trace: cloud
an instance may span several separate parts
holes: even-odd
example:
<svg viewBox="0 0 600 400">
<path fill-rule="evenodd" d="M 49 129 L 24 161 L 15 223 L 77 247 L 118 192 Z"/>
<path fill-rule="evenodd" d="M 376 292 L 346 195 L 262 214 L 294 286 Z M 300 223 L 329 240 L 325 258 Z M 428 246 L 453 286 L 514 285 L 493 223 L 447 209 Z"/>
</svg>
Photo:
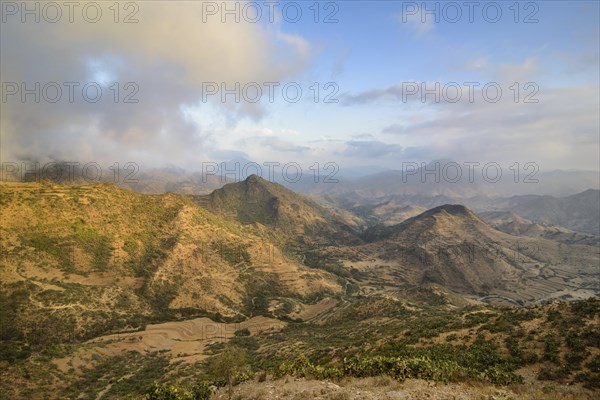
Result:
<svg viewBox="0 0 600 400">
<path fill-rule="evenodd" d="M 114 23 L 108 6 L 103 6 L 104 17 L 95 25 L 77 17 L 73 24 L 64 18 L 57 23 L 21 23 L 19 19 L 12 19 L 2 24 L 2 82 L 24 82 L 32 89 L 37 81 L 42 87 L 49 82 L 57 82 L 63 89 L 62 99 L 53 104 L 43 100 L 35 104 L 32 94 L 24 104 L 16 94 L 2 104 L 2 160 L 27 158 L 32 155 L 41 159 L 55 158 L 116 161 L 133 158 L 156 162 L 192 163 L 215 148 L 215 133 L 210 123 L 219 120 L 231 128 L 246 117 L 256 121 L 267 113 L 263 104 L 231 101 L 222 104 L 219 96 L 213 96 L 206 104 L 200 101 L 204 82 L 224 83 L 230 89 L 238 82 L 279 82 L 302 72 L 310 64 L 311 44 L 301 37 L 280 31 L 279 27 L 248 23 L 222 23 L 217 17 L 202 21 L 201 2 L 178 2 L 176 6 L 167 6 L 162 2 L 139 2 L 138 23 Z M 95 81 L 101 83 L 102 97 L 96 104 L 86 101 L 82 95 L 82 85 Z M 221 115 L 199 121 L 190 117 L 186 110 L 199 107 Z M 78 82 L 73 103 L 68 101 L 64 82 Z M 124 103 L 126 95 L 136 99 L 139 103 Z"/>
<path fill-rule="evenodd" d="M 387 134 L 401 135 L 408 134 L 409 132 L 406 125 L 400 124 L 392 124 L 382 129 L 382 133 Z"/>
<path fill-rule="evenodd" d="M 426 159 L 450 157 L 460 160 L 520 162 L 534 162 L 552 169 L 557 165 L 569 165 L 573 168 L 598 170 L 598 150 L 600 146 L 598 113 L 600 93 L 597 87 L 582 87 L 545 89 L 537 93 L 538 103 L 515 103 L 510 91 L 497 103 L 476 102 L 451 104 L 445 103 L 436 104 L 436 111 L 426 120 L 419 122 L 406 119 L 401 123 L 389 124 L 382 129 L 382 133 L 416 139 L 422 144 L 408 148 L 405 154 L 414 157 L 422 156 Z"/>
<path fill-rule="evenodd" d="M 501 64 L 498 66 L 496 74 L 502 82 L 518 82 L 523 83 L 531 80 L 535 81 L 536 77 L 539 78 L 541 71 L 536 59 L 532 57 L 528 57 L 522 64 Z"/>
<path fill-rule="evenodd" d="M 461 70 L 472 71 L 476 72 L 487 71 L 493 66 L 488 61 L 487 57 L 480 56 L 480 57 L 473 58 L 468 60 L 462 64 L 457 66 L 456 69 Z"/>
<path fill-rule="evenodd" d="M 520 63 L 488 64 L 489 79 L 480 80 L 480 86 L 473 91 L 473 101 L 469 95 L 470 89 L 466 86 L 460 86 L 462 96 L 459 101 L 453 102 L 442 93 L 445 82 L 440 82 L 439 101 L 432 95 L 427 95 L 423 103 L 422 88 L 414 95 L 403 94 L 403 83 L 367 90 L 354 94 L 346 95 L 342 104 L 348 106 L 378 106 L 383 103 L 386 110 L 395 110 L 392 118 L 383 120 L 379 133 L 402 140 L 405 157 L 427 159 L 448 157 L 463 160 L 489 160 L 508 163 L 533 161 L 549 168 L 567 165 L 571 168 L 598 170 L 599 124 L 598 114 L 600 89 L 595 82 L 573 86 L 553 87 L 540 80 L 544 73 L 536 59 L 530 56 Z M 483 83 L 496 82 L 502 90 L 502 97 L 495 103 L 485 100 L 482 90 Z M 436 82 L 426 82 L 427 88 L 433 88 Z M 532 81 L 535 85 L 525 86 Z"/>
<path fill-rule="evenodd" d="M 424 102 L 421 95 L 427 91 L 436 90 L 440 97 L 453 98 L 455 93 L 453 87 L 459 86 L 462 93 L 467 94 L 458 101 L 469 102 L 469 92 L 471 83 L 465 86 L 465 81 L 456 82 L 450 79 L 446 81 L 434 81 L 420 82 L 413 80 L 406 80 L 381 88 L 373 88 L 354 94 L 346 93 L 340 96 L 340 104 L 344 106 L 362 105 L 371 103 L 388 102 Z M 489 79 L 485 80 L 481 79 L 471 80 L 480 87 L 488 83 L 497 83 L 504 86 L 507 91 L 511 85 L 516 82 L 523 84 L 530 81 L 535 82 L 541 71 L 536 59 L 532 57 L 527 58 L 520 64 L 513 64 L 507 63 L 496 65 L 488 64 L 485 58 L 480 57 L 466 62 L 460 69 L 475 71 L 487 71 Z M 427 95 L 426 99 L 433 99 L 434 95 Z M 413 94 L 414 89 L 418 91 Z M 474 85 L 475 90 L 479 89 Z"/>
<path fill-rule="evenodd" d="M 375 137 L 373 134 L 369 133 L 358 133 L 360 134 L 355 134 L 351 136 L 352 138 L 357 139 L 374 139 Z"/>
<path fill-rule="evenodd" d="M 345 149 L 337 153 L 340 155 L 349 157 L 372 158 L 383 158 L 396 156 L 400 156 L 402 153 L 402 146 L 395 144 L 386 143 L 375 140 L 365 141 L 367 140 L 352 140 L 345 143 Z"/>
<path fill-rule="evenodd" d="M 275 138 L 264 138 L 260 140 L 261 144 L 273 150 L 278 151 L 288 152 L 303 153 L 311 149 L 306 146 L 298 145 L 291 142 Z"/>
<path fill-rule="evenodd" d="M 414 3 L 414 9 L 409 10 L 407 6 L 404 12 L 397 16 L 397 20 L 404 26 L 415 34 L 415 36 L 420 37 L 424 36 L 432 32 L 435 27 L 435 22 L 433 17 L 429 15 L 423 18 L 424 14 L 421 7 Z"/>
<path fill-rule="evenodd" d="M 344 94 L 340 96 L 340 105 L 345 106 L 361 105 L 364 104 L 382 101 L 402 101 L 402 84 L 395 84 L 397 85 L 392 85 L 385 88 L 377 89 L 372 89 L 361 92 L 357 94 Z"/>
</svg>

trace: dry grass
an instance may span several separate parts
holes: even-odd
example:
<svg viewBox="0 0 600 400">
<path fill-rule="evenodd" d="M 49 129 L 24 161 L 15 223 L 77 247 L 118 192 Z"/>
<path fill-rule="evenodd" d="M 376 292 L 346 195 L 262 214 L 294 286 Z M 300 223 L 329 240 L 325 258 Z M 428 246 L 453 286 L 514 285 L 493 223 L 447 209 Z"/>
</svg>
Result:
<svg viewBox="0 0 600 400">
<path fill-rule="evenodd" d="M 247 382 L 235 387 L 235 399 L 245 399 L 268 400 L 272 399 L 307 400 L 313 399 L 332 400 L 373 400 L 388 399 L 435 400 L 487 400 L 492 399 L 501 400 L 591 400 L 597 398 L 597 393 L 577 387 L 567 386 L 516 385 L 506 388 L 501 388 L 480 382 L 470 382 L 446 385 L 420 380 L 408 380 L 404 382 L 398 382 L 388 377 L 376 377 L 361 379 L 344 379 L 337 384 L 327 381 L 322 381 L 286 378 L 275 380 L 268 379 L 264 382 Z M 226 391 L 222 389 L 214 395 L 213 400 L 227 399 Z"/>
</svg>

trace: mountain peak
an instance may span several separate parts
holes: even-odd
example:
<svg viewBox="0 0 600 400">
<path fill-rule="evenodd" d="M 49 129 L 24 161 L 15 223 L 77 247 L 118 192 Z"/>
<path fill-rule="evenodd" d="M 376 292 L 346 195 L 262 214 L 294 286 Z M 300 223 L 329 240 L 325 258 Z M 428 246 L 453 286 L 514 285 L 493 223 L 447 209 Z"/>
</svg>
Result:
<svg viewBox="0 0 600 400">
<path fill-rule="evenodd" d="M 252 174 L 246 178 L 245 181 L 246 182 L 251 183 L 255 183 L 264 182 L 265 180 L 259 176 L 255 174 Z"/>
<path fill-rule="evenodd" d="M 360 239 L 356 236 L 352 227 L 347 222 L 353 222 L 342 213 L 325 208 L 314 201 L 279 184 L 267 180 L 253 173 L 243 181 L 226 184 L 221 188 L 215 190 L 203 200 L 203 205 L 214 212 L 233 217 L 243 224 L 250 224 L 259 223 L 263 225 L 270 226 L 277 235 L 277 240 L 296 242 L 308 232 L 315 237 L 327 240 L 345 241 L 349 243 L 360 243 Z"/>
<path fill-rule="evenodd" d="M 424 215 L 433 215 L 438 214 L 442 212 L 445 212 L 451 215 L 455 215 L 456 216 L 460 215 L 464 216 L 468 216 L 473 214 L 468 208 L 462 205 L 458 204 L 446 204 L 436 207 L 425 212 Z"/>
<path fill-rule="evenodd" d="M 482 229 L 490 228 L 480 218 L 466 207 L 459 204 L 444 204 L 421 213 L 406 220 L 398 224 L 390 226 L 385 226 L 379 225 L 368 229 L 365 233 L 365 238 L 370 242 L 391 238 L 398 235 L 410 232 L 410 235 L 414 235 L 418 236 L 427 231 L 434 231 L 441 228 L 444 232 L 450 228 L 455 231 L 462 230 L 464 226 L 477 226 Z"/>
</svg>

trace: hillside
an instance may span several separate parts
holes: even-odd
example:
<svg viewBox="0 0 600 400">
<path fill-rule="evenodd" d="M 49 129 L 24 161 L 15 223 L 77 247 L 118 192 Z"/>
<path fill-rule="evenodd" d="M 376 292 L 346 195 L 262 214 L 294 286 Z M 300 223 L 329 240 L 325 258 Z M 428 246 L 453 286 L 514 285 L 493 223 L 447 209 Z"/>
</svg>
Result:
<svg viewBox="0 0 600 400">
<path fill-rule="evenodd" d="M 591 246 L 600 246 L 600 237 L 598 236 L 576 232 L 563 227 L 547 223 L 536 223 L 520 216 L 512 212 L 504 211 L 490 211 L 488 212 L 477 213 L 481 218 L 496 229 L 509 234 L 517 236 L 524 236 L 544 238 L 568 244 L 579 244 Z"/>
<path fill-rule="evenodd" d="M 300 244 L 356 244 L 361 242 L 355 232 L 360 220 L 348 213 L 325 207 L 276 183 L 270 182 L 256 175 L 252 175 L 243 181 L 228 184 L 206 196 L 193 197 L 198 203 L 217 214 L 226 217 L 232 218 L 245 225 L 255 224 L 265 227 L 273 239 L 279 243 L 294 246 Z"/>
<path fill-rule="evenodd" d="M 325 294 L 333 294 L 341 290 L 337 277 L 322 271 L 310 269 L 287 257 L 260 230 L 215 216 L 181 195 L 143 195 L 108 184 L 77 186 L 64 186 L 46 183 L 2 183 L 0 195 L 0 226 L 2 255 L 0 295 L 1 305 L 0 338 L 38 346 L 79 340 L 120 329 L 139 329 L 149 322 L 196 316 L 243 319 L 262 314 L 270 315 L 269 302 L 272 298 L 309 301 Z"/>
<path fill-rule="evenodd" d="M 590 189 L 574 195 L 558 198 L 550 196 L 538 196 L 534 195 L 522 196 L 515 196 L 497 204 L 496 209 L 508 210 L 535 222 L 543 222 L 566 227 L 572 230 L 578 231 L 600 236 L 600 190 Z"/>
<path fill-rule="evenodd" d="M 390 292 L 346 298 L 343 304 L 322 310 L 305 322 L 285 324 L 274 320 L 256 319 L 237 324 L 214 323 L 205 318 L 152 325 L 143 331 L 104 336 L 88 342 L 56 347 L 44 353 L 12 354 L 18 357 L 9 364 L 1 360 L 0 398 L 44 399 L 50 394 L 58 398 L 113 399 L 142 399 L 158 390 L 164 394 L 151 398 L 189 400 L 208 397 L 192 397 L 200 382 L 221 386 L 210 400 L 229 398 L 222 377 L 210 369 L 227 348 L 249 356 L 237 376 L 233 399 L 377 399 L 384 398 L 446 399 L 449 393 L 460 399 L 484 398 L 521 399 L 595 399 L 600 388 L 599 302 L 594 299 L 569 303 L 556 302 L 542 306 L 511 309 L 471 304 L 458 307 L 441 304 L 433 306 L 415 300 L 409 291 Z"/>
<path fill-rule="evenodd" d="M 428 193 L 406 194 L 387 194 L 383 192 L 372 193 L 365 189 L 358 189 L 345 192 L 333 192 L 320 196 L 331 204 L 354 213 L 372 224 L 382 223 L 386 224 L 389 219 L 398 221 L 402 216 L 402 210 L 407 207 L 430 209 L 441 205 L 457 203 L 462 204 L 470 208 L 478 214 L 490 212 L 509 212 L 537 224 L 561 227 L 571 231 L 600 236 L 600 190 L 591 189 L 565 197 L 557 197 L 549 195 L 536 195 L 532 194 L 507 197 L 478 194 L 471 197 L 460 195 Z"/>
<path fill-rule="evenodd" d="M 494 229 L 463 205 L 444 205 L 425 211 L 398 224 L 373 226 L 358 237 L 345 214 L 322 206 L 279 185 L 252 176 L 242 182 L 227 185 L 208 196 L 144 195 L 109 184 L 76 186 L 51 183 L 2 183 L 0 194 L 0 241 L 3 257 L 0 272 L 0 363 L 2 370 L 0 392 L 11 398 L 44 398 L 48 392 L 67 398 L 138 398 L 155 381 L 188 385 L 203 379 L 214 380 L 210 367 L 229 342 L 251 353 L 250 371 L 266 371 L 276 383 L 279 377 L 331 379 L 375 377 L 392 374 L 398 382 L 413 379 L 460 382 L 468 380 L 501 385 L 539 379 L 597 386 L 597 303 L 579 301 L 571 310 L 564 303 L 521 311 L 499 310 L 484 303 L 526 305 L 556 298 L 574 300 L 595 295 L 598 253 L 593 246 L 567 244 L 538 237 L 517 237 Z M 570 339 L 560 342 L 555 328 L 556 312 L 579 322 Z M 554 343 L 564 349 L 546 362 L 543 343 Z M 289 252 L 297 243 L 318 243 L 308 251 Z M 240 396 L 250 396 L 256 385 L 239 386 Z M 529 329 L 531 338 L 521 341 L 520 329 Z M 563 357 L 570 366 L 568 371 L 557 367 Z M 383 205 L 384 212 L 400 211 Z"/>
<path fill-rule="evenodd" d="M 586 296 L 594 293 L 594 283 L 597 278 L 597 250 L 592 246 L 569 245 L 541 238 L 518 237 L 493 229 L 466 207 L 459 205 L 444 205 L 432 209 L 394 226 L 379 225 L 368 229 L 363 236 L 370 243 L 357 249 L 370 261 L 350 263 L 355 267 L 377 276 L 384 282 L 409 282 L 413 284 L 435 283 L 463 294 L 476 294 L 480 296 L 497 296 L 497 300 L 522 303 L 538 301 L 553 296 Z"/>
</svg>

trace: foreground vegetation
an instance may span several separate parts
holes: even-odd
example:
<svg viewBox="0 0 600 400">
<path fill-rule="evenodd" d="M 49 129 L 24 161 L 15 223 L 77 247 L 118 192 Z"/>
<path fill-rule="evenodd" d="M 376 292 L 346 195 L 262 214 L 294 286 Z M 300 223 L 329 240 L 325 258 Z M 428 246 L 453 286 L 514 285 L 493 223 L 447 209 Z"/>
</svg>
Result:
<svg viewBox="0 0 600 400">
<path fill-rule="evenodd" d="M 548 384 L 581 386 L 593 391 L 600 390 L 600 300 L 592 298 L 584 301 L 518 309 L 495 309 L 467 310 L 457 313 L 430 310 L 430 315 L 423 315 L 422 323 L 392 338 L 388 337 L 387 329 L 373 330 L 373 335 L 365 337 L 365 341 L 374 342 L 383 339 L 378 346 L 371 346 L 369 351 L 349 351 L 352 341 L 345 346 L 334 346 L 335 336 L 320 336 L 333 326 L 326 324 L 321 326 L 301 324 L 291 326 L 283 333 L 264 338 L 238 337 L 226 345 L 215 346 L 212 350 L 218 351 L 236 346 L 237 351 L 250 351 L 253 355 L 251 364 L 237 370 L 235 380 L 239 383 L 254 378 L 260 383 L 269 374 L 275 379 L 288 376 L 338 382 L 348 379 L 386 376 L 400 382 L 409 379 L 423 379 L 442 383 L 478 381 L 497 386 L 517 386 L 526 382 L 521 371 L 536 371 L 536 380 L 545 383 L 544 390 L 551 390 Z M 277 359 L 277 351 L 263 349 L 279 335 L 288 335 L 286 341 L 301 347 L 298 341 L 309 329 L 316 340 L 307 339 L 313 351 L 300 352 L 293 360 L 274 363 L 265 369 L 264 359 Z M 145 392 L 148 399 L 201 399 L 193 385 L 154 384 Z M 220 386 L 225 383 L 222 379 L 200 374 L 203 387 Z M 474 333 L 474 338 L 456 333 L 464 330 Z M 357 303 L 356 312 L 360 314 L 361 306 Z M 221 357 L 217 354 L 208 365 Z M 331 356 L 325 349 L 331 350 L 336 356 Z M 528 325 L 534 329 L 526 331 Z M 349 339 L 354 332 L 348 332 Z"/>
<path fill-rule="evenodd" d="M 191 363 L 176 360 L 167 352 L 146 352 L 130 351 L 118 356 L 94 355 L 87 365 L 73 368 L 65 374 L 55 367 L 53 360 L 73 353 L 80 345 L 61 346 L 17 356 L 3 363 L 4 377 L 1 388 L 4 398 L 44 398 L 50 391 L 59 397 L 91 399 L 99 398 L 164 399 L 207 399 L 215 388 L 239 384 L 243 382 L 292 377 L 298 379 L 339 382 L 355 379 L 387 377 L 398 383 L 416 378 L 444 384 L 480 382 L 484 385 L 518 387 L 524 382 L 537 382 L 545 388 L 569 386 L 595 391 L 600 390 L 600 300 L 591 298 L 585 301 L 512 309 L 500 309 L 483 306 L 456 308 L 412 303 L 411 308 L 371 296 L 350 298 L 346 306 L 338 307 L 321 323 L 290 322 L 284 330 L 253 335 L 247 330 L 239 330 L 229 341 L 217 340 L 205 348 L 205 360 Z M 23 351 L 4 342 L 5 352 Z"/>
</svg>

